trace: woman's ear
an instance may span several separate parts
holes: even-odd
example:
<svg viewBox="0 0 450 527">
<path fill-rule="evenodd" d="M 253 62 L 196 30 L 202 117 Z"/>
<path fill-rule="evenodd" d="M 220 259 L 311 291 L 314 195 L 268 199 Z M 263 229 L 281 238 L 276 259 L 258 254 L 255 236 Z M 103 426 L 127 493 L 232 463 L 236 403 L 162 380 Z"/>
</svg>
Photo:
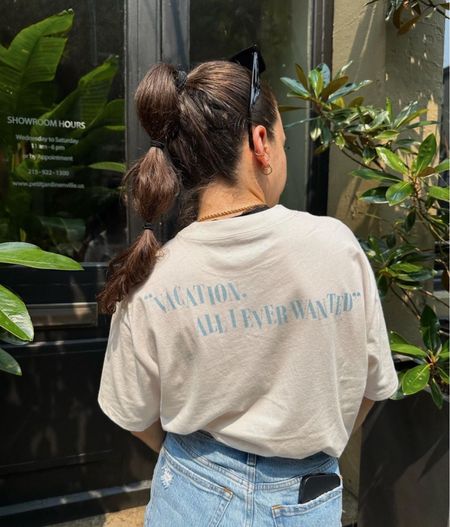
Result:
<svg viewBox="0 0 450 527">
<path fill-rule="evenodd" d="M 267 132 L 266 127 L 259 124 L 253 128 L 253 145 L 254 153 L 257 157 L 261 163 L 267 156 L 269 150 Z"/>
</svg>

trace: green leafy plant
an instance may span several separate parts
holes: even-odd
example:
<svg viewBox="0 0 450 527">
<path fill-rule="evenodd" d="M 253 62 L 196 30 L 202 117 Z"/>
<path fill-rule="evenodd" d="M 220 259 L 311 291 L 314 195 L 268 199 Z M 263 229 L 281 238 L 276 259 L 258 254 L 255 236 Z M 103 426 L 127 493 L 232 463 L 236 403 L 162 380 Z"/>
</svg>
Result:
<svg viewBox="0 0 450 527">
<path fill-rule="evenodd" d="M 25 304 L 19 296 L 4 286 L 0 284 L 0 340 L 15 345 L 19 345 L 34 341 L 34 328 Z M 0 243 L 0 263 L 28 266 L 33 268 L 65 270 L 85 270 L 80 264 L 68 257 L 41 250 L 38 246 L 23 242 Z M 14 358 L 0 347 L 0 370 L 17 375 L 23 375 L 20 366 Z"/>
<path fill-rule="evenodd" d="M 64 52 L 74 17 L 73 10 L 66 10 L 22 29 L 14 38 L 8 47 L 0 46 L 0 179 L 9 182 L 0 189 L 0 240 L 39 240 L 39 245 L 46 249 L 52 248 L 72 256 L 80 249 L 86 226 L 82 214 L 89 215 L 101 208 L 103 203 L 118 199 L 118 190 L 96 182 L 99 171 L 124 172 L 125 166 L 123 162 L 103 159 L 104 151 L 98 146 L 121 140 L 124 130 L 124 100 L 120 98 L 108 100 L 111 85 L 118 71 L 118 56 L 110 56 L 104 62 L 81 77 L 75 89 L 61 99 L 55 76 L 64 56 Z M 58 200 L 61 210 L 50 216 L 33 212 L 31 192 L 27 187 L 36 183 L 51 186 L 68 177 L 82 187 L 87 183 L 89 194 L 77 202 L 72 194 L 60 190 Z M 59 159 L 42 159 L 40 147 L 54 138 L 55 130 L 64 147 L 64 158 L 70 160 L 70 167 Z M 48 125 L 50 121 L 81 123 L 80 127 Z M 62 152 L 51 150 L 47 153 L 57 154 Z"/>
<path fill-rule="evenodd" d="M 334 144 L 360 167 L 350 171 L 351 176 L 370 181 L 376 185 L 356 198 L 377 206 L 397 206 L 401 214 L 389 225 L 388 234 L 377 238 L 371 234 L 367 240 L 359 240 L 372 265 L 381 299 L 391 292 L 410 310 L 420 326 L 423 337 L 424 349 L 417 348 L 390 330 L 391 346 L 393 353 L 408 355 L 412 361 L 420 364 L 407 371 L 399 370 L 400 389 L 394 398 L 401 398 L 428 387 L 435 403 L 441 409 L 443 394 L 448 395 L 448 331 L 440 328 L 438 319 L 430 306 L 426 305 L 421 314 L 416 304 L 415 297 L 421 295 L 425 301 L 431 298 L 449 308 L 448 304 L 429 290 L 427 283 L 437 275 L 436 266 L 442 270 L 441 280 L 444 290 L 449 290 L 449 266 L 448 243 L 449 221 L 449 188 L 440 174 L 449 170 L 449 159 L 435 163 L 437 144 L 435 134 L 430 134 L 422 140 L 417 138 L 417 132 L 436 121 L 419 120 L 426 109 L 419 109 L 417 101 L 412 102 L 395 115 L 390 101 L 387 97 L 385 107 L 379 108 L 365 104 L 362 96 L 353 97 L 348 103 L 344 97 L 354 94 L 372 81 L 367 80 L 357 83 L 349 81 L 345 72 L 352 62 L 348 62 L 332 79 L 328 65 L 322 63 L 306 74 L 299 64 L 295 65 L 297 78 L 282 77 L 281 81 L 290 89 L 286 96 L 309 102 L 312 110 L 311 117 L 288 124 L 286 128 L 309 122 L 311 139 L 319 143 L 314 154 L 320 154 Z M 429 248 L 419 248 L 412 241 L 418 227 L 424 229 L 435 243 Z M 279 105 L 280 112 L 298 110 L 299 106 Z M 442 184 L 436 186 L 434 179 Z"/>
<path fill-rule="evenodd" d="M 448 368 L 449 354 L 449 339 L 443 345 L 439 335 L 440 325 L 439 320 L 432 309 L 427 304 L 422 311 L 420 322 L 420 328 L 424 345 L 424 349 L 411 345 L 402 337 L 394 331 L 390 332 L 391 336 L 390 340 L 392 352 L 411 357 L 418 365 L 398 374 L 403 394 L 410 395 L 419 392 L 429 385 L 431 395 L 436 405 L 442 409 L 443 397 L 441 388 L 443 383 L 448 386 L 449 380 Z"/>
<path fill-rule="evenodd" d="M 450 9 L 450 2 L 436 2 L 432 0 L 387 0 L 387 8 L 385 17 L 386 21 L 392 19 L 393 24 L 397 29 L 399 35 L 404 34 L 413 28 L 418 21 L 423 18 L 430 18 L 435 12 L 449 19 L 445 11 Z M 371 0 L 364 5 L 371 5 L 381 0 Z"/>
</svg>

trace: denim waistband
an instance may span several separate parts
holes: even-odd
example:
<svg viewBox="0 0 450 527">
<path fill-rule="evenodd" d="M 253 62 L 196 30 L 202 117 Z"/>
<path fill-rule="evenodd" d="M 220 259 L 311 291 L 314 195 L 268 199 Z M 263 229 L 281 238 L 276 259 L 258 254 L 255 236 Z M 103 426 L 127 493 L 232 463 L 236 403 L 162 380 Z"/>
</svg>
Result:
<svg viewBox="0 0 450 527">
<path fill-rule="evenodd" d="M 268 457 L 249 452 L 242 451 L 218 441 L 209 432 L 202 430 L 198 430 L 189 434 L 184 435 L 171 432 L 167 432 L 162 448 L 173 460 L 185 465 L 194 464 L 206 470 L 212 470 L 223 474 L 240 484 L 247 484 L 250 469 L 254 469 L 253 482 L 256 487 L 267 488 L 275 487 L 279 484 L 285 483 L 292 477 L 292 482 L 303 475 L 318 471 L 327 471 L 337 466 L 338 462 L 337 458 L 321 451 L 302 459 L 280 457 L 276 456 Z"/>
</svg>

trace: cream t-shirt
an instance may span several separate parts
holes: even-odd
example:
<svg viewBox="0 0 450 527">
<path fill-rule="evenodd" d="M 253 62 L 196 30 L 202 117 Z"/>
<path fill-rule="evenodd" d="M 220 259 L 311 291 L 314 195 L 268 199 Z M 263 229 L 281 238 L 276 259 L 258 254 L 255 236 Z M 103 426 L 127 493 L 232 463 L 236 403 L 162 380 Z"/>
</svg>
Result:
<svg viewBox="0 0 450 527">
<path fill-rule="evenodd" d="M 279 205 L 248 215 L 190 224 L 164 245 L 152 273 L 128 298 L 119 303 L 112 317 L 98 397 L 100 408 L 114 422 L 127 431 L 142 431 L 160 418 L 164 430 L 185 435 L 200 429 L 208 431 L 218 440 L 232 447 L 264 456 L 303 458 L 320 451 L 339 457 L 348 442 L 363 396 L 373 400 L 387 399 L 397 391 L 398 383 L 381 304 L 372 268 L 355 235 L 343 222 L 333 217 L 313 215 Z"/>
</svg>

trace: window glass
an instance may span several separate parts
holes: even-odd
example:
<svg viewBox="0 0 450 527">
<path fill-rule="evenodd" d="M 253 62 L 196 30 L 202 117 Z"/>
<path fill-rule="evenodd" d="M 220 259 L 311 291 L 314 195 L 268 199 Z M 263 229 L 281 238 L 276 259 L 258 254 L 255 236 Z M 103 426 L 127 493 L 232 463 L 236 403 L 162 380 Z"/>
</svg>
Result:
<svg viewBox="0 0 450 527">
<path fill-rule="evenodd" d="M 3 0 L 0 34 L 0 242 L 19 241 L 33 243 L 46 250 L 69 256 L 81 262 L 107 262 L 126 243 L 127 233 L 125 210 L 119 199 L 119 186 L 124 170 L 124 107 L 123 38 L 124 10 L 122 1 L 114 0 L 88 1 Z"/>
<path fill-rule="evenodd" d="M 227 58 L 256 42 L 260 45 L 266 66 L 266 71 L 261 75 L 269 84 L 274 92 L 279 104 L 287 105 L 306 106 L 304 101 L 286 97 L 288 89 L 279 79 L 284 76 L 296 78 L 295 63 L 299 64 L 306 71 L 310 62 L 311 36 L 311 10 L 312 2 L 308 0 L 294 0 L 283 2 L 272 0 L 264 0 L 257 2 L 246 0 L 235 1 L 223 0 L 190 0 L 190 67 L 207 60 Z M 285 129 L 288 166 L 288 177 L 286 186 L 280 200 L 285 206 L 305 211 L 308 164 L 308 140 L 306 123 Z M 306 109 L 281 113 L 285 125 L 306 118 Z"/>
</svg>

